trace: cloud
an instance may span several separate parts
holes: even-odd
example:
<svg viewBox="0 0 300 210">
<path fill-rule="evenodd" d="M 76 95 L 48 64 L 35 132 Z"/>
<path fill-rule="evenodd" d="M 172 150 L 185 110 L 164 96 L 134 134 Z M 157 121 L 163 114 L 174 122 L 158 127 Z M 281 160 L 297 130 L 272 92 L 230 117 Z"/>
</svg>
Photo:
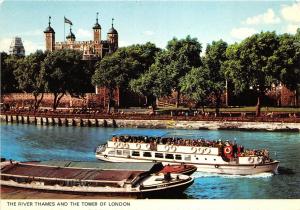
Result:
<svg viewBox="0 0 300 210">
<path fill-rule="evenodd" d="M 45 49 L 44 43 L 33 42 L 29 40 L 23 40 L 23 44 L 25 49 L 25 54 L 28 55 L 31 53 L 33 53 L 37 51 L 37 50 L 41 50 L 44 51 Z"/>
<path fill-rule="evenodd" d="M 125 40 L 119 40 L 119 46 L 121 47 L 123 47 L 128 46 L 133 44 Z"/>
<path fill-rule="evenodd" d="M 273 10 L 272 9 L 268 9 L 265 13 L 255 16 L 247 18 L 243 23 L 249 25 L 269 24 L 276 24 L 280 22 L 280 18 L 276 16 Z"/>
<path fill-rule="evenodd" d="M 1 38 L 0 41 L 0 52 L 1 52 L 3 51 L 8 53 L 10 45 L 12 41 L 12 39 L 10 38 Z"/>
<path fill-rule="evenodd" d="M 281 14 L 284 19 L 288 21 L 300 23 L 300 2 L 296 3 L 292 4 L 294 5 L 283 5 L 281 9 Z"/>
<path fill-rule="evenodd" d="M 252 35 L 253 34 L 257 33 L 257 31 L 255 29 L 251 28 L 243 27 L 239 27 L 241 28 L 233 28 L 230 33 L 232 37 L 236 38 L 237 39 L 241 40 L 247 37 Z"/>
<path fill-rule="evenodd" d="M 145 31 L 144 30 L 143 34 L 149 36 L 155 35 L 154 34 L 154 32 L 149 30 Z"/>
<path fill-rule="evenodd" d="M 92 39 L 92 35 L 93 35 L 91 31 L 90 30 L 86 30 L 81 28 L 79 28 L 75 34 L 76 37 L 79 38 L 85 39 L 87 38 Z"/>
<path fill-rule="evenodd" d="M 298 28 L 300 28 L 300 26 L 297 24 L 288 24 L 286 27 L 286 32 L 291 34 L 295 34 L 296 33 Z"/>
</svg>

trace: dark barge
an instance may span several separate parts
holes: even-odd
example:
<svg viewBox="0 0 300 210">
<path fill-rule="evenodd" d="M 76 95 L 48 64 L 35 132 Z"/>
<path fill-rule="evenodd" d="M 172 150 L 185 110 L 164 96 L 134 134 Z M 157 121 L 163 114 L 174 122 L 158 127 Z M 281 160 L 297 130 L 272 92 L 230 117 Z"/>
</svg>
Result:
<svg viewBox="0 0 300 210">
<path fill-rule="evenodd" d="M 1 163 L 1 186 L 22 188 L 35 190 L 77 194 L 96 194 L 108 196 L 134 197 L 141 198 L 163 195 L 164 193 L 174 194 L 182 193 L 185 189 L 193 183 L 193 178 L 182 174 L 162 173 L 161 163 L 143 163 L 135 164 L 129 163 L 115 164 L 99 163 L 60 161 L 28 162 L 10 162 L 6 161 Z"/>
</svg>

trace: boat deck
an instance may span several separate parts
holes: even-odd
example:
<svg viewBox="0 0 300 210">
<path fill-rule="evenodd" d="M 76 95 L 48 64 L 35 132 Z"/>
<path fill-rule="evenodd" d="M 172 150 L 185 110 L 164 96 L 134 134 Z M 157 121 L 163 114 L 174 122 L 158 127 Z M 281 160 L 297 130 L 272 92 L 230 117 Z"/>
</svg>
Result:
<svg viewBox="0 0 300 210">
<path fill-rule="evenodd" d="M 77 180 L 86 181 L 84 180 L 95 181 L 116 181 L 132 180 L 138 176 L 143 172 L 139 171 L 135 171 L 113 170 L 89 169 L 71 168 L 63 168 L 54 166 L 52 167 L 48 166 L 44 166 L 25 164 L 14 164 L 6 167 L 1 170 L 1 174 L 4 175 L 19 176 L 23 176 L 37 178 L 37 177 L 42 178 L 67 179 Z"/>
</svg>

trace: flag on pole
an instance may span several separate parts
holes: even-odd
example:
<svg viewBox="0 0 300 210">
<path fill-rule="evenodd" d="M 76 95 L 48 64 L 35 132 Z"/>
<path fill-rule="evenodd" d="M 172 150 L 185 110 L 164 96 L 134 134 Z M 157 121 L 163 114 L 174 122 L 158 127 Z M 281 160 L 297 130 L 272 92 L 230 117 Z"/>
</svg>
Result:
<svg viewBox="0 0 300 210">
<path fill-rule="evenodd" d="M 65 17 L 64 18 L 64 22 L 69 24 L 72 25 L 73 25 L 71 21 Z"/>
</svg>

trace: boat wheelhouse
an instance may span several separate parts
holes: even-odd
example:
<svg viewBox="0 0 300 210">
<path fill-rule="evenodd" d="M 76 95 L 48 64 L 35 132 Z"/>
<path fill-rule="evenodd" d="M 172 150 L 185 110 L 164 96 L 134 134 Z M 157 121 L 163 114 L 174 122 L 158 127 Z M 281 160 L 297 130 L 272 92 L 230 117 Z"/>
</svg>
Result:
<svg viewBox="0 0 300 210">
<path fill-rule="evenodd" d="M 218 173 L 227 174 L 233 174 L 244 175 L 261 173 L 266 172 L 276 172 L 279 164 L 280 163 L 269 158 L 269 152 L 266 150 L 250 150 L 246 149 L 242 146 L 236 144 L 229 141 L 224 141 L 220 140 L 216 141 L 210 141 L 203 139 L 195 139 L 169 138 L 142 136 L 114 136 L 105 144 L 99 146 L 96 150 L 96 157 L 101 160 L 113 162 L 161 162 L 164 164 L 179 164 L 177 163 L 194 165 L 197 167 L 197 171 Z"/>
<path fill-rule="evenodd" d="M 88 194 L 110 196 L 133 197 L 142 198 L 162 195 L 166 193 L 171 194 L 177 194 L 182 192 L 194 182 L 193 178 L 187 175 L 171 173 L 160 173 L 164 168 L 160 163 L 146 163 L 134 164 L 130 163 L 124 164 L 90 163 L 82 162 L 60 161 L 26 162 L 12 162 L 6 161 L 1 163 L 1 186 L 17 188 L 22 188 L 34 190 L 59 192 L 75 194 Z"/>
</svg>

